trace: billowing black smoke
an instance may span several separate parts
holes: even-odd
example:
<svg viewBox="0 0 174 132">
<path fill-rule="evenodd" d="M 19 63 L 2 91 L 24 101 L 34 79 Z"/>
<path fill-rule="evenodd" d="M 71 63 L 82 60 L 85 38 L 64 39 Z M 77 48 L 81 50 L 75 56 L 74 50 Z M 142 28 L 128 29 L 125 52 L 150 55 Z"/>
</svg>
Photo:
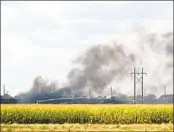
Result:
<svg viewBox="0 0 174 132">
<path fill-rule="evenodd" d="M 116 43 L 112 43 L 114 44 L 100 45 L 96 45 L 90 48 L 76 60 L 76 63 L 80 64 L 81 68 L 72 69 L 69 74 L 68 76 L 70 87 L 75 91 L 79 91 L 79 90 L 86 93 L 86 89 L 88 91 L 90 86 L 90 89 L 94 92 L 101 93 L 107 85 L 108 85 L 112 82 L 114 78 L 121 79 L 123 79 L 125 75 L 127 75 L 129 70 L 131 70 L 131 64 L 135 62 L 135 57 L 133 54 L 127 55 L 126 54 L 122 46 Z"/>
<path fill-rule="evenodd" d="M 50 84 L 47 80 L 40 76 L 39 76 L 34 79 L 32 88 L 26 93 L 24 93 L 17 95 L 17 97 L 20 101 L 22 103 L 36 103 L 37 100 L 44 100 L 57 98 L 66 97 L 70 97 L 72 95 L 72 91 L 70 90 L 73 90 L 68 87 L 60 88 L 58 90 L 58 86 L 56 82 L 51 82 Z"/>
<path fill-rule="evenodd" d="M 55 81 L 50 83 L 41 77 L 37 77 L 34 79 L 32 88 L 26 93 L 18 95 L 19 99 L 24 102 L 34 102 L 38 99 L 40 100 L 63 97 L 78 96 L 84 96 L 84 95 L 88 96 L 89 91 L 91 90 L 92 94 L 101 95 L 105 89 L 108 89 L 110 84 L 116 80 L 117 84 L 121 81 L 125 80 L 128 75 L 132 72 L 134 66 L 139 62 L 143 60 L 146 66 L 146 61 L 134 52 L 127 52 L 128 48 L 124 47 L 124 44 L 116 43 L 107 44 L 103 45 L 101 44 L 95 45 L 86 50 L 83 54 L 79 55 L 75 62 L 79 66 L 71 70 L 67 76 L 68 79 L 67 86 L 60 88 Z M 163 70 L 169 71 L 173 70 L 173 59 L 172 61 L 173 53 L 173 32 L 166 32 L 168 33 L 160 34 L 156 33 L 150 34 L 146 34 L 138 36 L 140 40 L 139 42 L 146 44 L 146 47 L 151 50 L 147 54 L 154 53 L 160 57 L 166 57 L 166 60 L 161 62 L 161 64 L 152 72 L 147 70 L 151 75 L 148 74 L 150 79 L 146 83 L 146 87 L 145 92 L 149 93 L 154 93 L 163 89 L 158 88 L 160 83 L 158 81 L 162 82 L 161 85 L 168 85 L 168 83 L 172 83 L 172 76 L 163 73 L 167 72 Z M 153 81 L 151 77 L 154 73 L 157 81 Z M 119 93 L 118 89 L 114 89 L 114 91 Z M 138 50 L 141 52 L 141 49 Z M 133 84 L 131 83 L 129 86 Z M 167 80 L 164 79 L 167 78 Z"/>
<path fill-rule="evenodd" d="M 108 45 L 96 45 L 88 49 L 85 53 L 78 57 L 76 61 L 74 61 L 82 67 L 78 68 L 75 68 L 70 71 L 68 75 L 69 85 L 65 88 L 61 88 L 57 86 L 55 82 L 50 83 L 45 80 L 41 77 L 39 76 L 34 79 L 32 87 L 28 93 L 20 95 L 20 100 L 30 101 L 35 102 L 37 99 L 42 100 L 46 99 L 63 97 L 76 96 L 83 96 L 87 95 L 88 91 L 92 89 L 92 93 L 95 93 L 100 94 L 109 83 L 115 78 L 119 79 L 123 79 L 124 77 L 128 72 L 131 68 L 131 67 L 130 63 L 135 61 L 135 57 L 133 54 L 127 55 L 126 56 L 125 52 L 121 46 L 116 43 Z"/>
</svg>

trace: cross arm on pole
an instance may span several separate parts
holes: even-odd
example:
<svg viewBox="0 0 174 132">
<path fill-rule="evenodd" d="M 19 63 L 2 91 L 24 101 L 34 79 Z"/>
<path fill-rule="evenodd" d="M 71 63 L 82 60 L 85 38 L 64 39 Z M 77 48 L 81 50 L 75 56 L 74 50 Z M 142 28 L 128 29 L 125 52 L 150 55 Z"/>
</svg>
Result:
<svg viewBox="0 0 174 132">
<path fill-rule="evenodd" d="M 142 74 L 146 74 L 147 76 L 147 73 L 143 73 L 145 72 L 141 73 L 135 73 L 139 75 Z"/>
<path fill-rule="evenodd" d="M 131 75 L 136 73 L 130 73 L 130 75 Z"/>
<path fill-rule="evenodd" d="M 130 73 L 130 75 L 135 74 L 139 74 L 137 75 L 143 74 L 147 75 L 147 73 Z"/>
</svg>

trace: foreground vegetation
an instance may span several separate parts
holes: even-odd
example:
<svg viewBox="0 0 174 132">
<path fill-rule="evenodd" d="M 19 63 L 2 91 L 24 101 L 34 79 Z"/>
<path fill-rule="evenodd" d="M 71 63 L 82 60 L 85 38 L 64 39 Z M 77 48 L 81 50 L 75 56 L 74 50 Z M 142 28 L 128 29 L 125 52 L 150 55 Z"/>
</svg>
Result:
<svg viewBox="0 0 174 132">
<path fill-rule="evenodd" d="M 32 124 L 36 123 L 40 124 L 55 123 L 63 124 L 64 123 L 77 123 L 84 124 L 88 123 L 95 124 L 152 124 L 169 123 L 173 122 L 173 105 L 42 105 L 38 104 L 32 105 L 22 105 L 19 104 L 15 105 L 2 105 L 1 108 L 2 119 L 2 123 L 7 124 L 11 123 L 28 124 Z"/>
<path fill-rule="evenodd" d="M 18 131 L 28 131 L 32 132 L 37 131 L 63 131 L 67 132 L 80 131 L 78 132 L 89 131 L 109 131 L 144 131 L 148 132 L 149 131 L 164 131 L 168 132 L 173 130 L 173 124 L 140 124 L 124 125 L 102 124 L 60 124 L 62 125 L 58 124 L 29 124 L 31 125 L 25 124 L 13 124 L 9 125 L 5 124 L 2 124 L 2 130 L 3 132 Z"/>
</svg>

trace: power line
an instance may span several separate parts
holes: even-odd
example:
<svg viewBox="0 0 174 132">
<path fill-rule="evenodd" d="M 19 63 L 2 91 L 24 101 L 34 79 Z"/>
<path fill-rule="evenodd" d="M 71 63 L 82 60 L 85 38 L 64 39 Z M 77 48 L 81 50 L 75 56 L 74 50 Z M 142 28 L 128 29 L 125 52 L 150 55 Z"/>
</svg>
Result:
<svg viewBox="0 0 174 132">
<path fill-rule="evenodd" d="M 144 78 L 143 77 L 144 73 L 146 75 L 148 74 L 143 72 L 143 68 L 142 67 L 142 72 L 136 72 L 136 68 L 134 68 L 134 72 L 130 74 L 132 75 L 133 73 L 134 77 L 134 101 L 136 104 L 135 100 L 136 102 L 136 83 L 139 83 L 137 82 L 141 83 L 142 91 L 142 104 L 143 102 L 144 94 L 143 91 L 144 93 L 143 84 L 144 83 L 143 80 Z M 139 75 L 137 76 L 141 75 L 141 77 L 137 78 L 136 74 L 137 75 Z"/>
</svg>

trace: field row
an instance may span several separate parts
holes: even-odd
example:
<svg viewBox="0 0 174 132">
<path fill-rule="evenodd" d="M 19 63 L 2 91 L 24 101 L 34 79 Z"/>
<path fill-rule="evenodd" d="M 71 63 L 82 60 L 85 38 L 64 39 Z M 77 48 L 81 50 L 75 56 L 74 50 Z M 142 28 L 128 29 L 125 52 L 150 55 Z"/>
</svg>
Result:
<svg viewBox="0 0 174 132">
<path fill-rule="evenodd" d="M 104 132 L 108 131 L 109 132 L 118 132 L 123 131 L 121 132 L 127 131 L 125 132 L 132 131 L 141 131 L 147 132 L 158 131 L 172 132 L 173 128 L 173 124 L 136 124 L 126 125 L 122 125 L 116 124 L 118 125 L 110 124 L 72 124 L 9 124 L 2 124 L 2 131 L 5 132 L 16 131 L 20 132 L 24 131 L 33 132 L 43 132 L 48 131 L 55 132 L 53 131 L 70 132 L 75 132 L 73 131 L 84 132 Z"/>
<path fill-rule="evenodd" d="M 36 123 L 57 123 L 61 124 L 66 123 L 82 123 L 80 124 L 88 123 L 95 124 L 99 123 L 104 124 L 148 124 L 154 123 L 156 124 L 165 123 L 172 123 L 173 121 L 173 106 L 171 105 L 2 105 L 1 109 L 2 119 L 2 123 L 6 124 L 11 123 L 31 124 Z"/>
</svg>

